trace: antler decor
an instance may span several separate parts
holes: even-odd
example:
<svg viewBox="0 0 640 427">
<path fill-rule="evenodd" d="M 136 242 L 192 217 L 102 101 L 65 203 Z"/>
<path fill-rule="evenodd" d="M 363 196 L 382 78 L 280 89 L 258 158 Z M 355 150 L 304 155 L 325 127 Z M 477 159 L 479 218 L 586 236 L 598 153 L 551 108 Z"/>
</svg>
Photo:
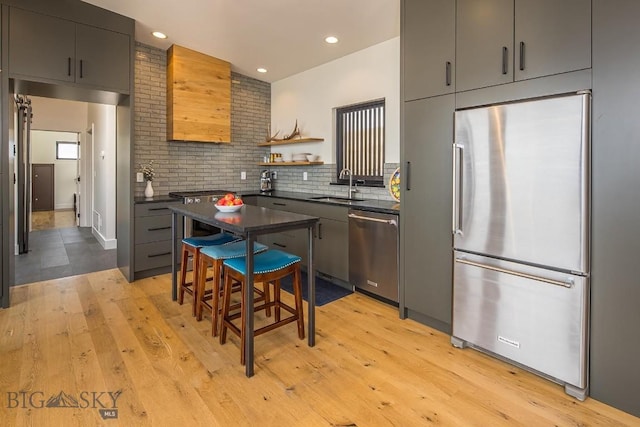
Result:
<svg viewBox="0 0 640 427">
<path fill-rule="evenodd" d="M 266 142 L 281 141 L 286 141 L 294 139 L 296 137 L 300 137 L 301 135 L 300 130 L 298 127 L 297 118 L 296 120 L 293 131 L 292 130 L 291 134 L 285 135 L 281 138 L 276 138 L 280 131 L 278 131 L 273 135 L 271 135 L 271 130 L 270 125 L 268 125 L 267 136 Z"/>
<path fill-rule="evenodd" d="M 271 137 L 271 132 L 270 123 L 268 126 L 267 133 L 266 142 L 278 141 L 277 136 L 278 135 L 280 131 L 278 131 L 272 136 Z"/>
</svg>

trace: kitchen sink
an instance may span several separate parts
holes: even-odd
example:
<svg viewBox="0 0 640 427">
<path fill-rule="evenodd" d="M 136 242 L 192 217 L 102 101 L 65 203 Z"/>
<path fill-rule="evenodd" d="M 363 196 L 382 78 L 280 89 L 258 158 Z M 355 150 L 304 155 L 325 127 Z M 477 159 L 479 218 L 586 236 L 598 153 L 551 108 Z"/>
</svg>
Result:
<svg viewBox="0 0 640 427">
<path fill-rule="evenodd" d="M 345 197 L 331 196 L 319 196 L 317 197 L 311 197 L 310 200 L 322 201 L 329 202 L 340 203 L 349 204 L 353 202 L 360 202 L 364 200 L 356 199 L 350 199 Z"/>
</svg>

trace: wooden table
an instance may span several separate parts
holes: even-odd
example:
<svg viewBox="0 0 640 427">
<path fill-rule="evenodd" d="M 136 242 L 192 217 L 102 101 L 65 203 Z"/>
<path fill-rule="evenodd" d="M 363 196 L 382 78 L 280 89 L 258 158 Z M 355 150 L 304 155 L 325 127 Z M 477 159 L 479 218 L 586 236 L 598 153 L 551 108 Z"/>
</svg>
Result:
<svg viewBox="0 0 640 427">
<path fill-rule="evenodd" d="M 183 226 L 183 220 L 185 216 L 216 227 L 244 238 L 246 242 L 246 268 L 247 274 L 245 286 L 247 290 L 253 289 L 254 285 L 253 277 L 254 259 L 253 248 L 256 237 L 260 235 L 280 232 L 286 230 L 308 228 L 308 271 L 307 275 L 308 297 L 308 345 L 312 348 L 315 344 L 315 276 L 313 262 L 313 229 L 320 218 L 310 216 L 254 206 L 244 205 L 237 213 L 224 213 L 217 210 L 213 203 L 202 203 L 200 204 L 178 205 L 168 207 L 173 211 L 172 218 L 172 299 L 177 301 L 177 281 L 178 261 L 180 250 L 179 245 L 181 241 L 178 236 Z M 254 375 L 254 314 L 253 307 L 254 293 L 248 290 L 244 297 L 244 308 L 247 321 L 246 325 L 247 329 L 245 341 L 246 372 L 247 378 Z"/>
</svg>

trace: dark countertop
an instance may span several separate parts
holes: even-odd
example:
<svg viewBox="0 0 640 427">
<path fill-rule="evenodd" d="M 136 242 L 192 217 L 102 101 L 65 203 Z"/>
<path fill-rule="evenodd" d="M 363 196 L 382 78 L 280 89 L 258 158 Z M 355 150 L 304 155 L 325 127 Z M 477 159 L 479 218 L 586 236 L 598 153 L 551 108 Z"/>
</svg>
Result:
<svg viewBox="0 0 640 427">
<path fill-rule="evenodd" d="M 182 199 L 169 196 L 167 193 L 162 195 L 155 195 L 151 198 L 147 198 L 143 196 L 134 197 L 134 204 L 156 203 L 165 202 L 172 202 L 170 201 L 181 202 Z"/>
<path fill-rule="evenodd" d="M 269 193 L 262 193 L 258 191 L 238 192 L 242 197 L 247 196 L 269 197 L 278 198 L 339 206 L 348 207 L 365 211 L 400 215 L 400 202 L 384 200 L 350 200 L 348 201 L 314 200 L 313 197 L 322 197 L 323 195 L 308 193 L 280 191 L 275 190 Z M 167 194 L 162 195 L 155 195 L 151 198 L 139 197 L 134 197 L 134 203 L 138 204 L 151 203 L 155 203 L 182 200 L 170 196 Z"/>
<path fill-rule="evenodd" d="M 213 203 L 200 203 L 198 204 L 185 204 L 173 205 L 169 207 L 172 211 L 237 234 L 242 235 L 249 233 L 259 234 L 279 232 L 288 229 L 311 227 L 320 219 L 317 217 L 271 209 L 265 209 L 245 204 L 238 212 L 220 212 Z"/>
<path fill-rule="evenodd" d="M 250 192 L 243 192 L 241 196 L 254 196 L 280 198 L 308 202 L 350 207 L 350 208 L 373 212 L 393 214 L 400 215 L 400 202 L 381 200 L 358 200 L 340 201 L 314 200 L 315 197 L 321 197 L 324 195 L 318 194 L 295 192 L 288 192 L 275 190 L 269 193 L 262 193 L 258 191 Z M 327 197 L 334 197 L 328 194 Z"/>
</svg>

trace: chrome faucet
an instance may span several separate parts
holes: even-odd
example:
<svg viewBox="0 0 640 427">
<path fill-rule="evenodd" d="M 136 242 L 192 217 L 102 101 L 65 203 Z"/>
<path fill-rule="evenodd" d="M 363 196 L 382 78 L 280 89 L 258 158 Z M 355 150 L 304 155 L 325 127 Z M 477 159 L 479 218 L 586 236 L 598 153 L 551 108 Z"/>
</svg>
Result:
<svg viewBox="0 0 640 427">
<path fill-rule="evenodd" d="M 347 174 L 349 178 L 348 196 L 348 199 L 352 199 L 353 194 L 358 192 L 357 188 L 353 186 L 353 174 L 351 170 L 347 168 L 345 168 L 341 170 L 339 175 L 339 179 L 343 179 Z"/>
</svg>

